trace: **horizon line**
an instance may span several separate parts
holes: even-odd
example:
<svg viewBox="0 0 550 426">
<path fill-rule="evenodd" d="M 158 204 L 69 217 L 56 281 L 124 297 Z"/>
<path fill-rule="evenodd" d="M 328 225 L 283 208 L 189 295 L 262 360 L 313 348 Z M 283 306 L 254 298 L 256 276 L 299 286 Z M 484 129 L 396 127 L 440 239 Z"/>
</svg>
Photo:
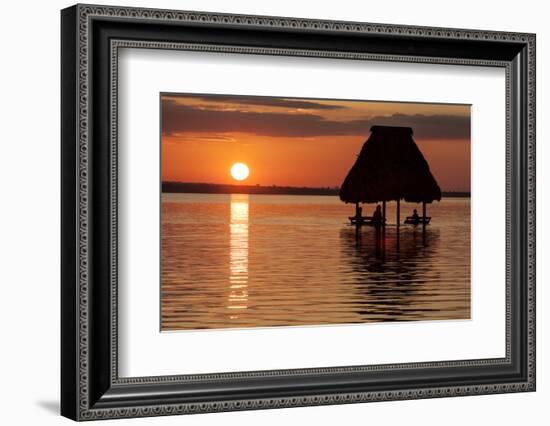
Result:
<svg viewBox="0 0 550 426">
<path fill-rule="evenodd" d="M 325 193 L 317 195 L 337 195 L 340 189 L 340 185 L 330 186 L 303 186 L 281 185 L 274 184 L 268 185 L 245 183 L 226 183 L 204 182 L 162 180 L 161 183 L 163 193 L 183 193 L 187 192 L 194 193 L 200 193 L 199 188 L 209 187 L 212 189 L 223 187 L 229 188 L 268 189 L 290 190 L 303 191 L 318 191 Z M 181 185 L 195 187 L 196 191 L 185 191 L 165 190 L 163 185 Z M 441 190 L 442 196 L 452 194 L 461 194 L 464 196 L 471 196 L 471 190 Z M 297 195 L 311 195 L 309 194 L 294 194 Z M 212 193 L 212 191 L 208 191 L 207 193 Z M 281 195 L 279 194 L 270 194 L 273 195 Z"/>
</svg>

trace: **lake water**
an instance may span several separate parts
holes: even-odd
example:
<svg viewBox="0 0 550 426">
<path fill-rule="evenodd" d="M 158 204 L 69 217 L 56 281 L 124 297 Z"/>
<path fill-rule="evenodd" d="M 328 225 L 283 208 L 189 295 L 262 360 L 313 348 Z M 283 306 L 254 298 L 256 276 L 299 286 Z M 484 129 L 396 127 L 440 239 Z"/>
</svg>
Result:
<svg viewBox="0 0 550 426">
<path fill-rule="evenodd" d="M 397 230 L 395 203 L 387 203 L 388 224 L 384 234 L 369 226 L 362 227 L 357 239 L 355 227 L 348 225 L 347 217 L 354 215 L 354 205 L 344 204 L 335 196 L 234 195 L 216 194 L 162 194 L 161 276 L 161 330 L 260 327 L 357 323 L 390 321 L 470 319 L 470 198 L 448 198 L 427 205 L 427 215 L 433 218 L 423 237 L 422 226 L 401 225 Z M 416 207 L 421 215 L 421 205 L 401 203 L 401 220 Z M 375 205 L 363 205 L 363 214 L 369 216 Z"/>
</svg>

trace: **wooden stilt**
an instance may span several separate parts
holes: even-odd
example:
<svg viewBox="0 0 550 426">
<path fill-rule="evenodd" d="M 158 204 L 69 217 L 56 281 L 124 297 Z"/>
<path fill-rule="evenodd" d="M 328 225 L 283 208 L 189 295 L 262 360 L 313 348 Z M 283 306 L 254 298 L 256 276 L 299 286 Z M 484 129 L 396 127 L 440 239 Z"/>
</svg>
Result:
<svg viewBox="0 0 550 426">
<path fill-rule="evenodd" d="M 397 226 L 399 229 L 400 223 L 400 201 L 398 198 L 397 203 L 397 210 L 396 208 L 397 216 Z"/>
<path fill-rule="evenodd" d="M 426 203 L 427 202 L 423 201 L 422 206 L 422 225 L 423 239 L 423 243 L 425 243 L 425 239 L 426 223 Z"/>
<path fill-rule="evenodd" d="M 359 239 L 360 224 L 360 220 L 359 217 L 360 215 L 359 204 L 357 201 L 356 205 L 355 214 L 356 218 L 355 227 L 355 237 L 357 243 Z"/>
<path fill-rule="evenodd" d="M 382 201 L 382 219 L 381 234 L 382 232 L 381 238 L 382 250 L 385 251 L 385 242 L 386 222 L 386 201 Z"/>
<path fill-rule="evenodd" d="M 399 199 L 397 200 L 396 217 L 397 226 L 396 231 L 397 235 L 396 236 L 396 250 L 399 251 L 400 249 L 400 201 Z"/>
<path fill-rule="evenodd" d="M 423 202 L 422 205 L 422 217 L 424 226 L 425 228 L 426 211 L 426 202 Z"/>
</svg>

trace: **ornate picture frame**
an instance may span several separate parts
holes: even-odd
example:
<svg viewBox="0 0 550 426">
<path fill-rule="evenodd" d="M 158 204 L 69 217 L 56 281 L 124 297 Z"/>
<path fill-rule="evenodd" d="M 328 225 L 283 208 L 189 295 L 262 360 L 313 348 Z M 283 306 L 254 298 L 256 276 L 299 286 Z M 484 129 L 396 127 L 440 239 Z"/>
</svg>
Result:
<svg viewBox="0 0 550 426">
<path fill-rule="evenodd" d="M 531 34 L 255 16 L 86 5 L 76 5 L 61 12 L 62 84 L 62 139 L 61 143 L 62 179 L 61 386 L 61 414 L 74 420 L 85 420 L 335 404 L 530 391 L 535 391 L 535 35 Z M 498 67 L 506 71 L 506 198 L 506 343 L 505 358 L 346 366 L 329 366 L 318 368 L 143 377 L 118 377 L 118 307 L 117 278 L 118 241 L 117 128 L 118 53 L 121 48 L 181 50 L 321 58 Z"/>
</svg>

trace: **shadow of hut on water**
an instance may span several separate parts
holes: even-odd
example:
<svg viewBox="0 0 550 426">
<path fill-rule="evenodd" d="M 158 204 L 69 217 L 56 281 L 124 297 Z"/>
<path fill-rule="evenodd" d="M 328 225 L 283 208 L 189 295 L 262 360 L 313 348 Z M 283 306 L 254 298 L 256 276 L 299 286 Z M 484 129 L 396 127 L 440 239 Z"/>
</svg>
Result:
<svg viewBox="0 0 550 426">
<path fill-rule="evenodd" d="M 393 201 L 397 202 L 396 217 L 397 241 L 399 246 L 399 232 L 402 225 L 400 215 L 400 200 L 413 203 L 422 203 L 422 216 L 408 217 L 405 222 L 414 226 L 421 225 L 424 238 L 426 237 L 426 225 L 430 222 L 430 218 L 426 216 L 426 204 L 441 200 L 441 190 L 431 172 L 428 164 L 412 137 L 414 131 L 409 127 L 381 126 L 371 126 L 371 136 L 364 144 L 356 160 L 341 185 L 339 195 L 341 200 L 346 203 L 354 203 L 356 207 L 355 216 L 349 217 L 351 224 L 355 225 L 355 234 L 358 239 L 360 235 L 359 228 L 364 225 L 373 225 L 380 233 L 381 242 L 385 242 L 385 232 L 387 223 L 386 212 L 386 202 Z M 363 216 L 360 203 L 381 203 L 383 209 L 378 209 L 373 216 Z"/>
</svg>

